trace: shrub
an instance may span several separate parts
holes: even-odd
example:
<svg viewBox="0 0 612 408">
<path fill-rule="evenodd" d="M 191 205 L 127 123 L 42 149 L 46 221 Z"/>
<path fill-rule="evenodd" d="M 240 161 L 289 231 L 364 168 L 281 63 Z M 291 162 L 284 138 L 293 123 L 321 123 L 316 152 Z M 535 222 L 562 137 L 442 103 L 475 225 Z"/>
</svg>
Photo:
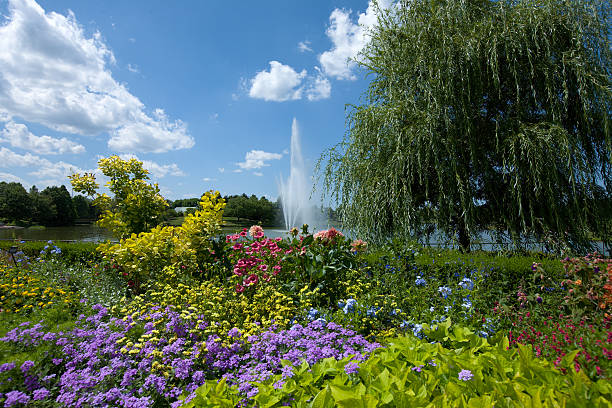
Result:
<svg viewBox="0 0 612 408">
<path fill-rule="evenodd" d="M 98 249 L 103 255 L 103 259 L 110 264 L 128 280 L 132 282 L 132 286 L 135 292 L 140 292 L 140 284 L 151 278 L 156 277 L 168 266 L 175 266 L 183 269 L 187 272 L 198 274 L 201 270 L 206 269 L 206 264 L 211 256 L 211 240 L 219 230 L 222 222 L 222 214 L 225 203 L 218 192 L 207 192 L 201 198 L 199 209 L 194 213 L 187 216 L 180 227 L 166 226 L 159 226 L 154 228 L 149 232 L 143 232 L 137 235 L 133 234 L 128 238 L 123 239 L 117 244 L 109 243 L 101 244 Z"/>
<path fill-rule="evenodd" d="M 251 403 L 263 407 L 274 407 L 289 404 L 293 406 L 334 406 L 345 407 L 368 406 L 392 407 L 409 406 L 488 406 L 503 407 L 544 406 L 562 406 L 607 407 L 612 393 L 612 385 L 602 380 L 593 382 L 579 373 L 562 374 L 552 366 L 535 358 L 530 348 L 522 345 L 519 349 L 505 350 L 509 340 L 503 338 L 490 343 L 468 330 L 457 327 L 452 330 L 439 330 L 451 340 L 454 350 L 411 337 L 397 337 L 388 347 L 376 350 L 365 362 L 355 362 L 349 357 L 340 360 L 326 358 L 313 365 L 304 363 L 300 367 L 285 370 L 262 381 L 252 381 L 251 385 L 258 388 L 249 395 Z M 244 397 L 239 388 L 224 381 L 207 381 L 185 407 L 199 407 L 225 404 L 229 406 L 244 402 Z M 572 360 L 568 357 L 563 363 L 567 365 Z"/>
<path fill-rule="evenodd" d="M 98 262 L 102 259 L 101 254 L 95 251 L 98 244 L 91 242 L 56 242 L 50 241 L 46 242 L 42 241 L 23 241 L 19 242 L 7 241 L 0 241 L 0 249 L 6 251 L 12 246 L 17 246 L 21 252 L 31 260 L 35 259 L 40 256 L 41 251 L 46 251 L 47 249 L 55 247 L 60 248 L 63 260 L 67 263 L 72 264 L 82 263 L 89 264 Z"/>
</svg>

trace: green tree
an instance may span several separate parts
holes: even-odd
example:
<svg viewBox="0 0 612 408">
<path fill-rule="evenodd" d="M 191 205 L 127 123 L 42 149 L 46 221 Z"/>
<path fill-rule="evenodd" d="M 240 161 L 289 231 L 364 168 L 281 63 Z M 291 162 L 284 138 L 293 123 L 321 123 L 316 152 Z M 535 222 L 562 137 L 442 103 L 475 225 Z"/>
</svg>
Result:
<svg viewBox="0 0 612 408">
<path fill-rule="evenodd" d="M 243 219 L 264 224 L 271 224 L 276 220 L 279 209 L 276 203 L 271 202 L 264 197 L 258 198 L 254 195 L 249 197 L 244 194 L 242 195 L 231 196 L 225 198 L 227 203 L 224 213 L 226 217 L 236 217 L 238 220 Z"/>
<path fill-rule="evenodd" d="M 48 195 L 42 195 L 35 185 L 30 188 L 29 194 L 31 201 L 31 216 L 32 222 L 43 225 L 51 225 L 57 216 L 57 209 L 54 204 L 52 198 Z"/>
<path fill-rule="evenodd" d="M 101 212 L 98 224 L 112 231 L 118 238 L 123 239 L 134 233 L 147 232 L 162 222 L 168 203 L 160 194 L 158 184 L 148 184 L 148 172 L 137 159 L 124 160 L 117 156 L 113 156 L 99 160 L 98 165 L 102 173 L 110 179 L 106 185 L 114 196 L 112 198 L 105 193 L 97 193 L 98 186 L 94 174 L 88 173 L 81 175 L 77 173 L 69 176 L 74 190 L 95 198 L 93 203 Z"/>
<path fill-rule="evenodd" d="M 32 201 L 29 194 L 21 184 L 16 182 L 12 182 L 8 183 L 4 182 L 0 182 L 0 217 L 17 222 L 31 220 L 32 212 Z"/>
<path fill-rule="evenodd" d="M 82 195 L 75 195 L 72 199 L 75 209 L 77 218 L 86 219 L 95 217 L 95 211 L 93 210 L 91 200 Z"/>
<path fill-rule="evenodd" d="M 56 214 L 55 217 L 51 218 L 49 225 L 61 226 L 72 225 L 76 216 L 76 211 L 70 194 L 64 185 L 60 186 L 54 186 L 45 188 L 40 194 L 40 196 L 49 198 L 56 210 Z"/>
<path fill-rule="evenodd" d="M 339 210 L 347 227 L 353 227 L 357 232 L 378 240 L 391 234 L 414 235 L 433 225 L 449 236 L 454 236 L 467 251 L 476 232 L 488 227 L 519 242 L 523 236 L 548 237 L 561 246 L 585 249 L 590 234 L 604 234 L 602 226 L 609 222 L 612 214 L 602 212 L 596 199 L 610 202 L 612 141 L 610 135 L 611 94 L 610 5 L 605 1 L 553 0 L 401 0 L 398 6 L 379 13 L 378 25 L 371 31 L 371 40 L 358 60 L 372 78 L 363 105 L 350 107 L 345 140 L 325 154 L 320 162 L 327 192 L 339 203 Z"/>
</svg>

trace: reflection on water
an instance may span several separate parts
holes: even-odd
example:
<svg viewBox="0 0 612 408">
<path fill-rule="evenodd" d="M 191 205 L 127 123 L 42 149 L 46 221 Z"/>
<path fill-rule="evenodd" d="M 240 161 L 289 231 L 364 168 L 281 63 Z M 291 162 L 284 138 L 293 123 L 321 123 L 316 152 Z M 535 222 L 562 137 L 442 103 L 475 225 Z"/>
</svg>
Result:
<svg viewBox="0 0 612 408">
<path fill-rule="evenodd" d="M 109 240 L 115 240 L 110 232 L 106 229 L 93 225 L 82 225 L 58 227 L 34 228 L 22 228 L 12 229 L 4 228 L 0 229 L 0 239 L 7 240 L 34 240 L 73 241 L 98 242 Z"/>
</svg>

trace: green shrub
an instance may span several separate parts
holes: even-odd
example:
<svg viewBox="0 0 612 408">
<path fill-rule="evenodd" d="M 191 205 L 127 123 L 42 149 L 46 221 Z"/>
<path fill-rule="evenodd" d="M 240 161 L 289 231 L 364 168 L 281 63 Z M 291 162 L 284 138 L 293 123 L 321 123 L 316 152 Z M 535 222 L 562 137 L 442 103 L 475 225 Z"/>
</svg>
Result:
<svg viewBox="0 0 612 408">
<path fill-rule="evenodd" d="M 101 254 L 96 251 L 97 243 L 91 242 L 58 242 L 30 241 L 23 242 L 7 241 L 0 241 L 0 249 L 6 251 L 12 246 L 16 246 L 27 256 L 31 259 L 36 259 L 45 248 L 51 246 L 58 246 L 61 250 L 62 259 L 66 262 L 72 264 L 81 263 L 94 263 L 99 262 L 102 258 Z"/>
<path fill-rule="evenodd" d="M 411 336 L 394 338 L 387 348 L 377 350 L 369 359 L 359 365 L 348 357 L 342 360 L 326 359 L 312 366 L 305 363 L 289 375 L 285 373 L 272 376 L 263 383 L 254 383 L 259 391 L 249 402 L 260 407 L 277 407 L 286 404 L 299 407 L 489 407 L 563 406 L 568 407 L 608 407 L 612 396 L 612 385 L 602 380 L 593 383 L 583 374 L 571 371 L 565 376 L 551 365 L 536 359 L 530 347 L 522 346 L 507 351 L 508 341 L 504 336 L 489 342 L 467 329 L 453 326 L 448 321 L 434 330 L 426 329 L 427 335 L 444 341 L 450 349 L 439 343 L 430 343 Z M 189 407 L 220 406 L 235 406 L 245 397 L 238 394 L 237 387 L 222 380 L 208 382 L 197 390 L 195 398 L 184 406 Z M 563 365 L 570 365 L 574 352 L 564 358 Z"/>
</svg>

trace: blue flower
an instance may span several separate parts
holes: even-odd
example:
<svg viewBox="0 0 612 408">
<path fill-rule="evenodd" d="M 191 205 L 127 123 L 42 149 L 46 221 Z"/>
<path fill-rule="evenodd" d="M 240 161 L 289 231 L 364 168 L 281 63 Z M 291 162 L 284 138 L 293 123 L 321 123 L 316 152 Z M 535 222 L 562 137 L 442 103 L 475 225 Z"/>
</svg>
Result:
<svg viewBox="0 0 612 408">
<path fill-rule="evenodd" d="M 357 300 L 351 298 L 347 300 L 345 305 L 343 309 L 344 313 L 347 314 L 354 311 L 357 304 Z"/>
<path fill-rule="evenodd" d="M 415 281 L 415 285 L 418 286 L 426 286 L 427 282 L 426 281 L 423 277 L 419 276 L 418 275 Z"/>
<path fill-rule="evenodd" d="M 420 339 L 424 338 L 423 337 L 422 330 L 422 325 L 420 324 L 415 324 L 413 328 L 413 334 Z"/>
<path fill-rule="evenodd" d="M 317 309 L 311 308 L 309 312 L 308 313 L 308 317 L 310 321 L 315 320 L 319 313 L 319 311 Z"/>
<path fill-rule="evenodd" d="M 449 287 L 445 286 L 442 286 L 438 288 L 439 293 L 443 296 L 444 299 L 447 299 L 448 297 L 452 292 L 452 291 Z"/>
<path fill-rule="evenodd" d="M 470 278 L 464 277 L 460 283 L 459 284 L 463 289 L 468 290 L 472 290 L 474 286 L 474 283 Z"/>
</svg>

